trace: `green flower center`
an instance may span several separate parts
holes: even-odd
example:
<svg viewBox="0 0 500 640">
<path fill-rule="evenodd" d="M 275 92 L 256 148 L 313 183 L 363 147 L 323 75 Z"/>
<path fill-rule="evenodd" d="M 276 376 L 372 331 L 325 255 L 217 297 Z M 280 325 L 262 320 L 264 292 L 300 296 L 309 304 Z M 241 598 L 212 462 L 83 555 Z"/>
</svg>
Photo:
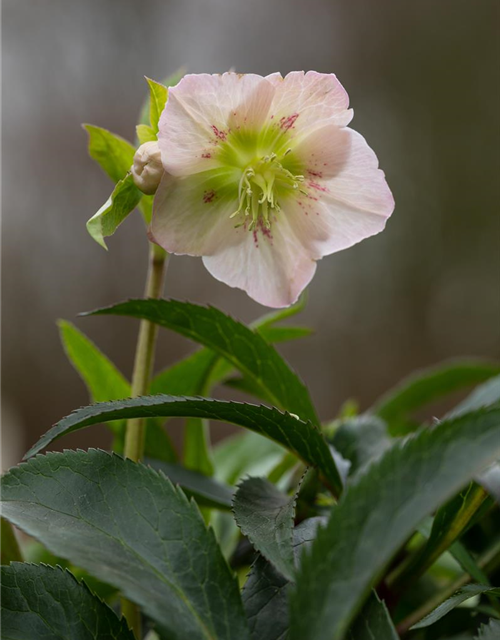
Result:
<svg viewBox="0 0 500 640">
<path fill-rule="evenodd" d="M 300 189 L 300 185 L 304 180 L 304 175 L 295 175 L 281 163 L 275 152 L 246 166 L 243 171 L 238 186 L 238 192 L 239 206 L 230 217 L 233 218 L 242 213 L 244 219 L 238 226 L 248 224 L 248 229 L 252 230 L 259 224 L 263 224 L 266 228 L 270 229 L 270 215 L 281 210 L 279 198 Z M 292 150 L 288 149 L 283 156 L 287 155 Z"/>
</svg>

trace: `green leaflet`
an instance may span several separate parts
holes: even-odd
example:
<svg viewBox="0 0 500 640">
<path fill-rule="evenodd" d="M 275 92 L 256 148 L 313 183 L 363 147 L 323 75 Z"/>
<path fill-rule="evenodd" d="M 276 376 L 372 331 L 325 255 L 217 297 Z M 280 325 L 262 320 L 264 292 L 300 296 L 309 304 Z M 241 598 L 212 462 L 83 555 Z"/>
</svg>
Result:
<svg viewBox="0 0 500 640">
<path fill-rule="evenodd" d="M 413 630 L 428 627 L 436 622 L 443 617 L 453 609 L 467 600 L 477 595 L 488 593 L 495 596 L 500 596 L 500 589 L 492 587 L 488 585 L 472 584 L 464 586 L 425 617 L 409 629 Z"/>
<path fill-rule="evenodd" d="M 157 470 L 161 470 L 170 480 L 174 484 L 179 485 L 187 496 L 195 498 L 196 502 L 201 506 L 216 508 L 230 511 L 233 493 L 233 489 L 227 485 L 177 464 L 172 464 L 150 458 L 146 458 L 144 462 Z"/>
<path fill-rule="evenodd" d="M 248 538 L 255 548 L 289 581 L 293 579 L 294 567 L 294 560 L 292 542 L 292 535 L 294 523 L 296 493 L 291 497 L 284 494 L 265 478 L 250 477 L 242 481 L 233 497 L 233 510 L 236 522 L 244 535 Z"/>
<path fill-rule="evenodd" d="M 121 315 L 145 319 L 175 331 L 215 351 L 245 375 L 253 379 L 273 401 L 279 407 L 295 414 L 304 420 L 309 420 L 315 424 L 320 424 L 306 388 L 273 347 L 266 343 L 262 337 L 247 327 L 214 308 L 171 300 L 132 300 L 114 306 L 94 311 L 89 315 Z"/>
<path fill-rule="evenodd" d="M 409 419 L 414 411 L 427 404 L 459 389 L 483 382 L 496 375 L 500 374 L 500 365 L 491 362 L 479 360 L 452 360 L 415 373 L 410 376 L 382 397 L 376 404 L 373 409 L 376 414 L 388 423 L 391 435 L 405 434 L 418 428 L 418 423 L 414 423 Z"/>
<path fill-rule="evenodd" d="M 2 638 L 13 640 L 109 640 L 134 640 L 134 635 L 128 628 L 125 619 L 119 619 L 113 611 L 90 591 L 84 582 L 80 582 L 67 570 L 57 567 L 16 562 L 10 565 L 1 567 L 1 608 Z"/>
<path fill-rule="evenodd" d="M 373 591 L 363 608 L 356 618 L 355 622 L 349 631 L 346 640 L 400 640 L 390 616 L 385 603 L 379 599 L 375 591 Z"/>
<path fill-rule="evenodd" d="M 94 216 L 87 221 L 87 229 L 92 238 L 105 249 L 108 248 L 103 238 L 113 235 L 117 228 L 136 207 L 139 203 L 143 194 L 135 185 L 131 174 L 126 174 L 128 175 L 117 183 L 110 197 Z"/>
<path fill-rule="evenodd" d="M 456 417 L 465 413 L 484 407 L 490 406 L 500 401 L 500 374 L 481 385 L 480 385 L 466 398 L 456 407 L 448 413 L 445 417 L 448 418 Z"/>
<path fill-rule="evenodd" d="M 139 120 L 139 125 L 152 125 L 151 116 L 150 103 L 150 99 L 151 89 L 147 98 L 144 102 L 141 108 Z M 185 68 L 180 68 L 172 74 L 163 80 L 160 86 L 163 85 L 168 89 L 168 87 L 175 86 L 181 80 L 185 73 Z"/>
<path fill-rule="evenodd" d="M 135 153 L 135 149 L 129 142 L 105 129 L 89 124 L 82 125 L 86 130 L 89 136 L 89 141 L 88 148 L 89 154 L 100 166 L 115 183 L 121 181 L 127 174 L 132 166 Z"/>
<path fill-rule="evenodd" d="M 149 86 L 150 95 L 149 106 L 149 115 L 150 125 L 154 132 L 158 134 L 158 125 L 161 114 L 165 107 L 167 100 L 168 90 L 166 86 L 151 79 L 146 77 L 146 80 Z"/>
<path fill-rule="evenodd" d="M 274 440 L 292 451 L 306 463 L 319 469 L 325 481 L 337 491 L 343 486 L 327 444 L 320 431 L 310 423 L 306 423 L 276 409 L 263 406 L 199 398 L 191 398 L 162 395 L 156 395 L 97 404 L 77 410 L 54 425 L 26 454 L 25 459 L 36 454 L 56 439 L 81 428 L 110 420 L 153 417 L 192 417 L 212 419 L 232 423 L 249 429 Z"/>
<path fill-rule="evenodd" d="M 425 516 L 430 514 L 500 454 L 500 409 L 490 409 L 468 414 L 454 420 L 443 422 L 431 429 L 424 429 L 404 443 L 395 444 L 379 461 L 372 464 L 365 473 L 355 478 L 332 513 L 327 527 L 320 531 L 310 550 L 303 559 L 291 600 L 292 638 L 296 640 L 337 640 L 343 636 L 358 609 L 392 557 Z"/>
<path fill-rule="evenodd" d="M 2 507 L 4 516 L 45 545 L 49 549 L 120 589 L 124 596 L 141 606 L 145 613 L 158 623 L 172 640 L 232 640 L 236 637 L 245 640 L 249 636 L 242 608 L 238 587 L 220 551 L 212 531 L 206 527 L 196 505 L 190 501 L 161 474 L 143 465 L 97 450 L 86 452 L 69 451 L 38 456 L 10 471 L 2 480 Z M 130 513 L 137 514 L 131 521 Z"/>
<path fill-rule="evenodd" d="M 66 354 L 71 363 L 86 385 L 92 402 L 98 402 L 122 399 L 129 397 L 131 393 L 130 384 L 116 367 L 98 348 L 94 343 L 72 324 L 61 319 L 58 323 L 62 343 Z M 168 461 L 175 461 L 177 457 L 172 444 L 160 421 L 149 421 L 146 433 L 145 455 Z M 108 422 L 107 425 L 115 434 L 114 450 L 121 454 L 124 438 L 125 420 Z"/>
</svg>

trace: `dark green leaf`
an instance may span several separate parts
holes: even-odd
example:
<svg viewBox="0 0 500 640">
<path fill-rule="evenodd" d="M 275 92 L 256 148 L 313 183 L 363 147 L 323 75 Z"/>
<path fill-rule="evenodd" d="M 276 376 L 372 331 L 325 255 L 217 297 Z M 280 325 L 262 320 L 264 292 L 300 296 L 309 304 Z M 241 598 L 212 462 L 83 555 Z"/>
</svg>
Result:
<svg viewBox="0 0 500 640">
<path fill-rule="evenodd" d="M 168 91 L 166 86 L 151 79 L 146 77 L 149 87 L 150 94 L 149 109 L 149 118 L 151 127 L 154 133 L 158 133 L 158 125 L 161 114 L 164 110 L 167 99 L 167 95 Z"/>
<path fill-rule="evenodd" d="M 255 383 L 252 379 L 245 377 L 241 377 L 235 376 L 224 381 L 224 385 L 228 387 L 247 394 L 268 403 L 272 403 L 268 396 L 263 392 L 262 388 Z"/>
<path fill-rule="evenodd" d="M 290 341 L 310 336 L 313 332 L 310 328 L 294 326 L 270 326 L 266 325 L 258 329 L 259 334 L 268 342 L 272 344 Z"/>
<path fill-rule="evenodd" d="M 320 431 L 310 423 L 303 422 L 290 415 L 269 407 L 208 399 L 158 395 L 97 404 L 79 409 L 63 419 L 51 428 L 25 456 L 27 458 L 39 452 L 57 438 L 87 426 L 111 420 L 152 417 L 194 417 L 218 420 L 235 424 L 249 429 L 272 439 L 293 451 L 308 464 L 317 467 L 321 472 L 326 482 L 336 488 L 341 484 L 329 448 Z"/>
<path fill-rule="evenodd" d="M 243 602 L 251 632 L 252 640 L 285 640 L 288 636 L 289 619 L 288 602 L 288 592 L 290 584 L 274 567 L 260 555 L 252 567 L 252 568 L 242 593 Z M 311 518 L 304 521 L 293 530 L 293 544 L 296 561 L 299 562 L 302 551 L 307 548 L 315 537 L 320 524 L 324 523 L 324 518 Z"/>
<path fill-rule="evenodd" d="M 92 238 L 105 249 L 107 248 L 104 238 L 113 235 L 117 228 L 131 212 L 135 209 L 142 197 L 142 193 L 135 185 L 131 174 L 128 174 L 126 177 L 119 181 L 110 197 L 94 216 L 87 223 L 87 229 Z"/>
<path fill-rule="evenodd" d="M 1 625 L 2 638 L 6 640 L 134 640 L 134 635 L 128 628 L 125 619 L 119 620 L 115 613 L 92 593 L 85 584 L 80 582 L 67 570 L 58 567 L 21 563 L 14 563 L 9 566 L 1 567 Z"/>
<path fill-rule="evenodd" d="M 498 640 L 500 637 L 500 620 L 496 620 L 492 618 L 487 625 L 483 624 L 480 629 L 476 640 Z"/>
<path fill-rule="evenodd" d="M 380 600 L 375 592 L 372 592 L 367 602 L 357 617 L 347 636 L 347 640 L 400 640 L 386 606 L 384 602 Z"/>
<path fill-rule="evenodd" d="M 188 497 L 193 497 L 200 506 L 212 507 L 226 510 L 230 510 L 233 493 L 231 487 L 211 478 L 176 464 L 170 464 L 154 459 L 146 458 L 145 463 L 151 465 L 155 470 L 160 470 L 170 479 L 172 483 L 180 486 Z"/>
<path fill-rule="evenodd" d="M 220 551 L 212 531 L 206 527 L 196 505 L 192 503 L 162 475 L 150 468 L 102 451 L 52 453 L 37 457 L 10 471 L 2 480 L 2 506 L 4 516 L 23 530 L 46 545 L 49 550 L 69 559 L 94 575 L 116 586 L 127 598 L 141 606 L 145 613 L 157 622 L 172 640 L 203 640 L 248 638 L 238 587 Z"/>
<path fill-rule="evenodd" d="M 233 509 L 236 521 L 243 534 L 247 537 L 256 549 L 288 580 L 293 580 L 294 565 L 292 539 L 295 510 L 296 495 L 289 497 L 277 489 L 274 485 L 264 478 L 247 478 L 240 484 L 233 498 Z"/>
<path fill-rule="evenodd" d="M 408 418 L 413 412 L 425 405 L 459 389 L 482 382 L 500 373 L 500 368 L 498 364 L 482 360 L 467 360 L 465 361 L 449 361 L 434 367 L 416 372 L 382 397 L 376 404 L 373 411 L 388 423 L 390 430 L 393 435 L 405 433 L 412 428 Z"/>
<path fill-rule="evenodd" d="M 89 154 L 101 167 L 116 184 L 126 176 L 132 166 L 135 153 L 135 149 L 129 142 L 105 129 L 85 123 L 84 127 L 89 135 Z"/>
<path fill-rule="evenodd" d="M 496 376 L 485 383 L 479 386 L 462 402 L 445 416 L 447 418 L 457 417 L 458 416 L 480 408 L 490 406 L 496 403 L 500 402 L 500 376 Z"/>
<path fill-rule="evenodd" d="M 470 584 L 464 586 L 425 617 L 416 624 L 411 627 L 412 630 L 428 627 L 436 622 L 456 607 L 472 597 L 485 593 L 496 596 L 500 596 L 500 589 L 486 585 L 474 584 Z"/>
<path fill-rule="evenodd" d="M 363 415 L 357 417 L 340 420 L 330 440 L 337 451 L 347 460 L 351 462 L 350 474 L 354 472 L 379 458 L 393 443 L 392 439 L 388 436 L 386 424 L 376 416 Z"/>
<path fill-rule="evenodd" d="M 291 605 L 293 638 L 299 640 L 336 640 L 344 635 L 357 610 L 393 556 L 422 520 L 456 492 L 476 474 L 500 454 L 500 409 L 489 409 L 466 415 L 455 420 L 443 422 L 431 429 L 425 429 L 403 443 L 397 443 L 378 461 L 371 465 L 364 474 L 356 476 L 332 513 L 327 527 L 320 531 L 309 553 L 303 559 Z"/>
<path fill-rule="evenodd" d="M 306 388 L 277 352 L 258 334 L 215 308 L 171 300 L 132 300 L 114 306 L 92 312 L 95 315 L 122 315 L 145 319 L 177 332 L 208 347 L 219 354 L 245 375 L 251 378 L 272 398 L 275 405 L 314 423 L 320 424 Z"/>
</svg>

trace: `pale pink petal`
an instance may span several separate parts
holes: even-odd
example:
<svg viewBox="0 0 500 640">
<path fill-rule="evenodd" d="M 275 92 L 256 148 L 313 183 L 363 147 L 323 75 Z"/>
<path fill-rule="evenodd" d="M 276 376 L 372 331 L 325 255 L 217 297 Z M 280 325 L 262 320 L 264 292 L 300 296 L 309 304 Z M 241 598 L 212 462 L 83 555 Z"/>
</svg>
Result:
<svg viewBox="0 0 500 640">
<path fill-rule="evenodd" d="M 151 240 L 163 247 L 169 253 L 195 256 L 210 255 L 223 247 L 239 241 L 239 237 L 235 233 L 235 220 L 229 219 L 235 208 L 234 201 L 219 197 L 210 187 L 213 178 L 208 174 L 199 174 L 182 178 L 177 178 L 165 173 L 155 196 L 152 221 L 149 233 Z"/>
<path fill-rule="evenodd" d="M 203 258 L 204 265 L 214 277 L 230 286 L 242 289 L 252 298 L 263 305 L 276 308 L 286 307 L 294 303 L 312 278 L 316 269 L 316 264 L 295 234 L 287 218 L 280 215 L 279 219 L 273 222 L 272 231 L 244 231 L 239 245 L 226 246 L 213 255 Z"/>
<path fill-rule="evenodd" d="M 310 255 L 316 258 L 347 248 L 366 238 L 382 231 L 394 208 L 394 199 L 385 179 L 385 175 L 378 167 L 377 157 L 360 134 L 348 129 L 338 132 L 333 128 L 329 133 L 326 127 L 323 131 L 323 137 L 319 134 L 305 141 L 302 152 L 309 151 L 309 157 L 314 140 L 318 143 L 317 154 L 326 161 L 326 175 L 314 176 L 309 175 L 305 182 L 308 194 L 288 203 L 282 212 L 288 217 L 297 237 L 301 238 Z M 338 149 L 338 161 L 336 165 L 334 153 L 329 159 L 328 141 L 332 139 L 332 146 Z"/>
<path fill-rule="evenodd" d="M 217 148 L 226 140 L 229 133 L 241 127 L 258 130 L 266 120 L 275 90 L 273 84 L 261 76 L 249 74 L 225 73 L 221 75 L 200 74 L 196 75 L 187 75 L 174 87 L 170 89 L 167 104 L 160 118 L 158 138 L 165 170 L 174 175 L 185 175 L 203 171 L 218 166 L 217 155 Z"/>
<path fill-rule="evenodd" d="M 270 110 L 270 117 L 275 124 L 293 136 L 300 136 L 326 124 L 334 124 L 340 127 L 346 126 L 352 118 L 352 109 L 348 109 L 349 101 L 348 94 L 334 74 L 324 74 L 311 71 L 307 72 L 291 72 L 283 78 L 280 74 L 272 74 L 266 78 L 275 86 L 276 92 Z"/>
</svg>

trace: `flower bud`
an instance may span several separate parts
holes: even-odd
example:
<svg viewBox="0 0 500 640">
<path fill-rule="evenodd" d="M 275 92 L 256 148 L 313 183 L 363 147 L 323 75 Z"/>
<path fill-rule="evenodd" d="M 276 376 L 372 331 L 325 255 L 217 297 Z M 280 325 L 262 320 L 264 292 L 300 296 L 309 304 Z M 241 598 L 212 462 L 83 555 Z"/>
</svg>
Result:
<svg viewBox="0 0 500 640">
<path fill-rule="evenodd" d="M 131 171 L 135 184 L 144 194 L 151 195 L 155 193 L 159 185 L 164 170 L 162 165 L 160 150 L 157 141 L 150 141 L 141 145 L 137 150 L 135 154 Z"/>
</svg>

